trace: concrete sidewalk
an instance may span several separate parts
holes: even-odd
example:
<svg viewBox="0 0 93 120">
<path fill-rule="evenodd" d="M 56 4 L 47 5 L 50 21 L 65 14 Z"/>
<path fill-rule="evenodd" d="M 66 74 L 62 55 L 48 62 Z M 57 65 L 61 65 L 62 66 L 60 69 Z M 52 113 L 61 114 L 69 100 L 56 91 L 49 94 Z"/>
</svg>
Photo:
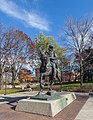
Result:
<svg viewBox="0 0 93 120">
<path fill-rule="evenodd" d="M 90 96 L 83 107 L 82 108 L 76 117 L 75 120 L 93 120 L 93 96 Z"/>
<path fill-rule="evenodd" d="M 23 92 L 11 94 L 5 95 L 0 95 L 0 104 L 3 104 L 17 101 L 21 99 L 25 99 L 29 98 L 29 97 L 37 94 L 39 92 L 35 91 L 30 91 L 32 92 Z"/>
<path fill-rule="evenodd" d="M 93 96 L 89 96 L 89 94 L 87 93 L 76 93 L 77 97 L 77 99 L 71 104 L 57 115 L 56 116 L 56 117 L 50 119 L 57 120 L 57 119 L 59 120 L 59 116 L 60 116 L 60 120 L 93 120 Z M 7 95 L 0 95 L 0 104 L 2 104 L 1 108 L 2 106 L 1 112 L 2 110 L 2 112 L 7 114 L 7 117 L 4 117 L 5 114 L 0 115 L 1 117 L 2 115 L 2 120 L 9 120 L 11 119 L 8 117 L 11 117 L 10 112 L 8 111 L 11 111 L 11 115 L 13 111 L 13 115 L 16 114 L 22 114 L 23 117 L 23 115 L 25 116 L 26 114 L 30 117 L 33 116 L 33 120 L 37 117 L 38 118 L 39 116 L 37 115 L 24 113 L 20 113 L 12 110 L 9 108 L 9 104 L 5 104 L 5 103 L 9 103 L 18 101 L 18 100 L 30 97 L 32 95 L 36 95 L 37 93 L 37 91 L 33 91 L 29 92 L 24 92 L 18 93 Z M 48 120 L 48 117 L 42 116 L 40 116 L 40 119 L 42 120 L 43 117 L 47 119 L 45 120 Z M 20 117 L 19 115 L 20 119 L 19 117 L 18 120 L 21 120 L 21 115 Z M 16 120 L 16 118 L 14 119 L 14 118 L 10 120 L 15 120 Z M 16 104 L 18 103 L 14 103 L 12 104 Z M 29 120 L 29 119 L 30 118 L 26 119 Z"/>
</svg>

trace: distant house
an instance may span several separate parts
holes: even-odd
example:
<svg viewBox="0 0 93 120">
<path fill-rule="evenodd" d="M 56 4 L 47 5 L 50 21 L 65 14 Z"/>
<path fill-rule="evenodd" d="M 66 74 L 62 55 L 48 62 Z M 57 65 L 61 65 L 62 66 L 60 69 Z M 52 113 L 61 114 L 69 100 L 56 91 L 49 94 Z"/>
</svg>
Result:
<svg viewBox="0 0 93 120">
<path fill-rule="evenodd" d="M 11 83 L 12 81 L 12 73 L 8 71 L 7 73 L 5 72 L 3 72 L 2 78 L 2 82 L 5 82 L 5 79 L 7 83 Z"/>
</svg>

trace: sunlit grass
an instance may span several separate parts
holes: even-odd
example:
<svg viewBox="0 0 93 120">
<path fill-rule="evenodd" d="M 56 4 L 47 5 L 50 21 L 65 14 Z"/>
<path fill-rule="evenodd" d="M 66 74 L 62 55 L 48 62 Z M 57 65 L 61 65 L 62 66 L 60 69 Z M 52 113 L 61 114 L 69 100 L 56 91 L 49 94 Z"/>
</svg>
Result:
<svg viewBox="0 0 93 120">
<path fill-rule="evenodd" d="M 74 91 L 76 89 L 84 88 L 85 89 L 90 88 L 88 89 L 93 89 L 93 83 L 83 83 L 83 85 L 84 86 L 80 87 L 80 83 L 63 83 L 62 85 L 63 91 Z M 56 84 L 54 84 L 52 88 L 55 90 L 59 91 L 60 87 L 60 84 L 58 83 Z M 32 89 L 38 91 L 40 89 L 39 85 L 38 87 Z M 49 86 L 44 86 L 44 90 L 48 90 Z"/>
<path fill-rule="evenodd" d="M 81 83 L 63 83 L 62 86 L 63 89 L 61 90 L 66 91 L 74 91 L 76 89 L 80 89 L 80 84 Z M 9 94 L 25 91 L 20 88 L 10 88 L 12 89 L 7 89 L 6 92 L 6 94 Z M 88 83 L 83 83 L 83 86 L 81 88 L 84 89 L 92 89 L 93 91 L 93 82 L 86 82 Z M 59 91 L 60 87 L 59 83 L 55 83 L 57 84 L 54 84 L 52 88 L 57 91 Z M 34 91 L 39 91 L 40 90 L 40 86 L 38 86 L 34 88 L 31 89 Z M 44 86 L 44 91 L 47 91 L 49 88 L 49 86 Z M 0 90 L 0 94 L 5 94 L 5 90 Z"/>
<path fill-rule="evenodd" d="M 20 88 L 9 88 L 11 89 L 6 89 L 6 94 L 10 94 L 20 92 L 23 90 Z M 0 94 L 5 94 L 5 90 L 0 90 Z"/>
</svg>

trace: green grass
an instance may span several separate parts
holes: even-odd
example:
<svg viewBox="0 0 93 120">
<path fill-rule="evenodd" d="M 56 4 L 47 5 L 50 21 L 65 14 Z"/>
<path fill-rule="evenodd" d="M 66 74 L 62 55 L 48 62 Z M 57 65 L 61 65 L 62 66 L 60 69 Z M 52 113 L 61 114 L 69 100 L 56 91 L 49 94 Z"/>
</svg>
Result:
<svg viewBox="0 0 93 120">
<path fill-rule="evenodd" d="M 92 88 L 93 84 L 93 83 L 84 83 L 84 86 L 91 86 Z"/>
<path fill-rule="evenodd" d="M 82 85 L 81 88 L 79 83 L 72 83 L 70 84 L 63 84 L 63 90 L 70 91 L 79 91 L 77 92 L 81 91 L 80 92 L 86 91 L 84 92 L 90 92 L 88 91 L 93 90 L 93 83 L 83 83 L 83 87 Z"/>
<path fill-rule="evenodd" d="M 81 89 L 81 90 L 83 93 L 82 89 L 86 90 L 87 89 L 92 89 L 93 91 L 93 82 L 86 82 L 88 83 L 83 83 L 83 85 L 84 86 L 80 87 L 80 83 L 64 83 L 62 84 L 63 92 L 64 90 L 67 91 L 75 91 L 77 89 Z M 21 92 L 24 91 L 20 88 L 10 88 L 12 89 L 7 89 L 6 92 L 6 94 L 17 93 L 17 92 Z M 57 91 L 59 91 L 60 87 L 59 83 L 55 83 L 53 86 L 53 89 Z M 33 91 L 36 90 L 34 91 L 39 91 L 40 89 L 39 85 L 38 87 L 34 88 L 33 87 Z M 0 90 L 0 94 L 5 94 L 5 90 Z M 47 91 L 48 90 L 48 86 L 44 86 L 44 90 Z"/>
<path fill-rule="evenodd" d="M 93 83 L 84 83 L 82 87 L 80 87 L 80 83 L 63 83 L 62 86 L 64 92 L 64 90 L 67 91 L 73 91 L 77 89 L 91 89 L 92 88 L 93 90 Z M 55 83 L 57 84 L 54 84 L 52 88 L 57 91 L 61 88 L 60 87 L 59 83 Z M 35 88 L 32 89 L 38 91 L 40 89 L 39 86 Z M 44 90 L 48 90 L 48 86 L 44 86 Z"/>
<path fill-rule="evenodd" d="M 20 88 L 10 88 L 12 89 L 7 89 L 6 92 L 6 94 L 10 94 L 20 92 L 23 90 Z M 0 90 L 0 94 L 5 94 L 5 90 Z"/>
</svg>

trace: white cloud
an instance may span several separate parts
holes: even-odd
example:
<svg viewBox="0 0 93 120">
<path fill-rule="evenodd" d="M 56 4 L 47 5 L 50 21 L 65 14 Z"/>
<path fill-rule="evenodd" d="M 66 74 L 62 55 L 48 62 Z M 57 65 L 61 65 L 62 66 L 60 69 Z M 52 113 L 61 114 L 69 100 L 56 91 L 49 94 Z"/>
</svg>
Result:
<svg viewBox="0 0 93 120">
<path fill-rule="evenodd" d="M 4 0 L 0 0 L 0 10 L 5 13 L 11 16 L 21 20 L 25 22 L 25 23 L 31 27 L 46 31 L 49 31 L 49 24 L 47 20 L 41 17 L 35 13 L 29 12 L 27 10 L 19 8 L 19 6 L 14 3 L 15 2 Z"/>
</svg>

